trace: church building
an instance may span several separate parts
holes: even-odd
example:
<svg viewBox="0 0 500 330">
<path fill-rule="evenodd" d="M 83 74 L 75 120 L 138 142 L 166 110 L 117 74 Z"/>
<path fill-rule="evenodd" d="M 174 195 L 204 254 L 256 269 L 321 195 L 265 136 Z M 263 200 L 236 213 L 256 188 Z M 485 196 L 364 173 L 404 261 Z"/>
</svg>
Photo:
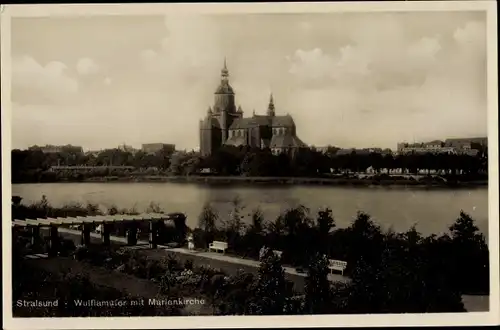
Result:
<svg viewBox="0 0 500 330">
<path fill-rule="evenodd" d="M 235 102 L 235 94 L 233 89 L 229 83 L 229 73 L 226 64 L 224 60 L 224 66 L 221 72 L 221 82 L 215 92 L 215 98 L 213 107 L 209 107 L 205 118 L 200 121 L 200 151 L 203 157 L 211 154 L 223 145 L 240 146 L 246 146 L 262 148 L 270 148 L 274 154 L 278 154 L 282 152 L 292 152 L 299 148 L 308 147 L 297 136 L 296 131 L 296 127 L 293 119 L 290 115 L 276 116 L 274 101 L 271 93 L 266 115 L 256 115 L 254 110 L 252 117 L 243 117 L 243 111 L 241 106 L 236 107 Z"/>
</svg>

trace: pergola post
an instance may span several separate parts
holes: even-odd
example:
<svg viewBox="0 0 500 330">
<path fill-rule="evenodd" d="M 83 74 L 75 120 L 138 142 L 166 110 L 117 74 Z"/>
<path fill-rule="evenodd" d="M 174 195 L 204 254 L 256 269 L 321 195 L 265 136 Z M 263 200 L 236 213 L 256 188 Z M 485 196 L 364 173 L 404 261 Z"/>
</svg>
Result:
<svg viewBox="0 0 500 330">
<path fill-rule="evenodd" d="M 127 231 L 127 245 L 131 246 L 135 246 L 137 243 L 137 226 L 134 220 L 129 225 Z"/>
<path fill-rule="evenodd" d="M 103 223 L 102 228 L 102 234 L 101 232 L 102 241 L 103 245 L 108 246 L 110 246 L 110 241 L 111 225 L 107 223 Z"/>
<path fill-rule="evenodd" d="M 58 252 L 59 244 L 58 227 L 54 225 L 50 225 L 50 235 L 49 248 L 48 255 L 49 257 L 53 257 L 57 256 Z"/>
<path fill-rule="evenodd" d="M 39 226 L 32 226 L 31 229 L 31 244 L 32 246 L 36 246 L 38 243 L 40 239 L 40 230 Z"/>
<path fill-rule="evenodd" d="M 87 224 L 82 224 L 82 231 L 81 244 L 88 247 L 91 243 L 91 235 L 90 237 L 91 230 L 90 226 Z"/>
<path fill-rule="evenodd" d="M 150 220 L 149 223 L 150 230 L 149 235 L 149 242 L 150 248 L 155 249 L 157 248 L 158 227 L 158 221 L 154 220 Z"/>
</svg>

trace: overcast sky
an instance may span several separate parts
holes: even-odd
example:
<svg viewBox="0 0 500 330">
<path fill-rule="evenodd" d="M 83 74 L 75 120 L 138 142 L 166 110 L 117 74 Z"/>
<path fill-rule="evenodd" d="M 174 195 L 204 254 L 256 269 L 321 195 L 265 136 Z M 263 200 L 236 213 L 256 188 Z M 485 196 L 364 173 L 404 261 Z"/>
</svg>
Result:
<svg viewBox="0 0 500 330">
<path fill-rule="evenodd" d="M 71 18 L 12 18 L 12 56 L 13 148 L 25 148 L 34 144 L 74 144 L 89 149 L 113 147 L 123 143 L 138 147 L 143 143 L 157 142 L 174 143 L 180 148 L 199 148 L 199 121 L 213 102 L 213 93 L 219 82 L 224 55 L 227 59 L 231 83 L 236 93 L 236 101 L 247 115 L 265 112 L 271 90 L 274 95 L 277 114 L 292 114 L 295 120 L 299 137 L 307 143 L 318 146 L 363 147 L 377 146 L 395 148 L 397 142 L 454 137 L 486 136 L 486 33 L 484 12 L 411 12 L 401 13 L 288 14 L 267 14 L 210 16 L 110 16 Z"/>
</svg>

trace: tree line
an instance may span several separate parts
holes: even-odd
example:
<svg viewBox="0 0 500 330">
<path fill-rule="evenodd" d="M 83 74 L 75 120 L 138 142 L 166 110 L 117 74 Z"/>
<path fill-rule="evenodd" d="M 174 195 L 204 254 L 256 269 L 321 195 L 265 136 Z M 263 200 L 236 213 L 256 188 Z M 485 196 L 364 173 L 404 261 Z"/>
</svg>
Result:
<svg viewBox="0 0 500 330">
<path fill-rule="evenodd" d="M 354 172 L 364 172 L 370 167 L 374 173 L 389 173 L 394 172 L 416 174 L 422 170 L 428 173 L 432 172 L 444 174 L 475 174 L 487 171 L 487 153 L 481 153 L 476 156 L 472 156 L 460 154 L 416 154 L 418 153 L 396 155 L 377 152 L 359 152 L 353 151 L 347 154 L 339 153 L 337 149 L 331 149 L 326 152 L 321 152 L 312 148 L 297 149 L 294 153 L 281 153 L 277 155 L 273 154 L 270 149 L 265 149 L 227 146 L 219 149 L 213 154 L 203 160 L 202 165 L 211 169 L 217 173 L 225 175 L 264 176 L 294 176 L 315 177 L 333 173 L 339 174 Z"/>
<path fill-rule="evenodd" d="M 56 181 L 64 179 L 81 180 L 90 177 L 148 175 L 166 175 L 181 176 L 205 174 L 224 176 L 270 177 L 324 177 L 370 171 L 375 174 L 415 174 L 420 173 L 477 178 L 487 178 L 488 160 L 486 150 L 475 156 L 460 154 L 406 154 L 396 155 L 377 152 L 353 152 L 346 154 L 339 153 L 337 148 L 331 148 L 326 152 L 321 152 L 312 148 L 303 148 L 290 153 L 273 154 L 270 149 L 244 147 L 224 146 L 205 158 L 194 152 L 172 152 L 166 149 L 150 155 L 140 151 L 134 154 L 118 149 L 105 150 L 97 155 L 88 155 L 76 153 L 44 153 L 39 150 L 12 150 L 12 172 L 13 182 L 33 182 Z M 56 165 L 74 166 L 78 165 L 95 166 L 130 166 L 135 169 L 96 169 L 92 171 L 59 171 L 52 173 L 47 170 Z"/>
<path fill-rule="evenodd" d="M 293 207 L 285 211 L 274 221 L 266 221 L 259 209 L 253 210 L 251 224 L 243 224 L 242 217 L 245 208 L 237 198 L 233 202 L 233 210 L 230 216 L 223 218 L 207 203 L 200 214 L 198 228 L 194 230 L 195 245 L 205 247 L 214 240 L 228 241 L 229 251 L 244 257 L 258 259 L 260 250 L 264 246 L 274 250 L 282 251 L 282 262 L 299 270 L 310 268 L 311 256 L 327 256 L 331 259 L 347 261 L 345 273 L 355 279 L 360 276 L 364 285 L 372 284 L 374 289 L 380 290 L 380 294 L 389 289 L 383 285 L 392 286 L 394 290 L 403 288 L 404 281 L 422 281 L 428 290 L 440 288 L 454 290 L 461 293 L 489 293 L 489 255 L 486 241 L 471 217 L 462 211 L 454 224 L 449 227 L 447 233 L 425 237 L 414 226 L 404 233 L 397 233 L 390 229 L 385 231 L 366 213 L 360 212 L 348 228 L 337 228 L 331 209 L 320 209 L 315 215 L 305 206 Z M 368 273 L 375 271 L 380 275 L 379 279 L 387 275 L 386 282 L 375 283 Z"/>
</svg>

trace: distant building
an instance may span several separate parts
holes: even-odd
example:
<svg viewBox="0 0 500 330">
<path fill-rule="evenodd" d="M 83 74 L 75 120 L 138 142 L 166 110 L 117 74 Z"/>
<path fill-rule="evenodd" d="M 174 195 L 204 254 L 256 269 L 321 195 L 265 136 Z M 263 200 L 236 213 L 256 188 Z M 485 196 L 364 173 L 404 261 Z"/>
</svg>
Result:
<svg viewBox="0 0 500 330">
<path fill-rule="evenodd" d="M 349 148 L 345 149 L 339 149 L 336 153 L 337 156 L 346 155 L 354 153 L 357 155 L 379 154 L 384 154 L 382 155 L 388 154 L 392 154 L 392 152 L 390 149 L 374 148 L 364 148 L 358 149 L 352 148 Z"/>
<path fill-rule="evenodd" d="M 29 147 L 28 150 L 39 150 L 43 152 L 44 153 L 63 153 L 61 152 L 72 153 L 81 154 L 83 153 L 83 149 L 81 146 L 65 145 L 58 146 L 54 145 L 50 145 L 40 146 L 34 145 L 36 146 Z"/>
<path fill-rule="evenodd" d="M 446 139 L 444 143 L 447 146 L 462 149 L 478 149 L 478 147 L 485 148 L 488 146 L 488 142 L 486 137 L 481 137 L 477 138 L 458 138 Z"/>
<path fill-rule="evenodd" d="M 464 150 L 460 150 L 459 153 L 471 156 L 477 156 L 479 154 L 479 150 L 475 149 L 462 149 Z"/>
<path fill-rule="evenodd" d="M 89 172 L 97 170 L 120 170 L 133 171 L 135 168 L 132 166 L 92 166 L 79 165 L 75 166 L 51 166 L 49 170 L 49 171 L 54 172 L 67 171 L 86 172 L 84 171 Z"/>
<path fill-rule="evenodd" d="M 314 146 L 310 146 L 310 148 L 325 155 L 329 155 L 330 156 L 336 154 L 337 151 L 341 149 L 337 147 L 329 145 L 327 146 L 320 146 L 322 147 Z"/>
<path fill-rule="evenodd" d="M 90 150 L 83 153 L 87 156 L 91 156 L 95 157 L 100 156 L 98 155 L 102 153 L 102 150 Z"/>
<path fill-rule="evenodd" d="M 415 153 L 419 154 L 432 153 L 445 153 L 452 154 L 456 153 L 456 149 L 451 147 L 445 147 L 443 142 L 438 140 L 425 143 L 398 143 L 397 152 L 399 154 L 408 154 Z"/>
<path fill-rule="evenodd" d="M 120 151 L 128 152 L 133 154 L 137 152 L 138 150 L 129 145 L 123 144 L 117 147 L 119 148 L 116 149 L 122 150 Z"/>
<path fill-rule="evenodd" d="M 487 138 L 470 138 L 468 139 L 448 139 L 444 141 L 438 140 L 422 143 L 398 143 L 397 148 L 398 154 L 419 153 L 437 153 L 460 154 L 464 154 L 473 156 L 477 155 L 480 148 L 487 146 Z"/>
<path fill-rule="evenodd" d="M 329 147 L 313 147 L 315 146 L 311 147 L 318 152 L 323 153 L 321 154 L 325 154 L 329 151 Z"/>
<path fill-rule="evenodd" d="M 434 140 L 429 142 L 423 143 L 424 147 L 428 149 L 439 149 L 443 147 L 444 146 L 444 142 L 439 140 Z"/>
<path fill-rule="evenodd" d="M 343 149 L 339 149 L 336 153 L 336 155 L 340 156 L 344 155 L 348 155 L 354 153 L 359 155 L 362 154 L 367 154 L 369 153 L 361 149 L 349 148 L 345 148 Z"/>
<path fill-rule="evenodd" d="M 175 144 L 157 143 L 149 143 L 145 144 L 142 144 L 142 146 L 141 150 L 146 153 L 151 154 L 153 154 L 161 150 L 165 150 L 170 153 L 176 152 L 175 151 Z"/>
</svg>

